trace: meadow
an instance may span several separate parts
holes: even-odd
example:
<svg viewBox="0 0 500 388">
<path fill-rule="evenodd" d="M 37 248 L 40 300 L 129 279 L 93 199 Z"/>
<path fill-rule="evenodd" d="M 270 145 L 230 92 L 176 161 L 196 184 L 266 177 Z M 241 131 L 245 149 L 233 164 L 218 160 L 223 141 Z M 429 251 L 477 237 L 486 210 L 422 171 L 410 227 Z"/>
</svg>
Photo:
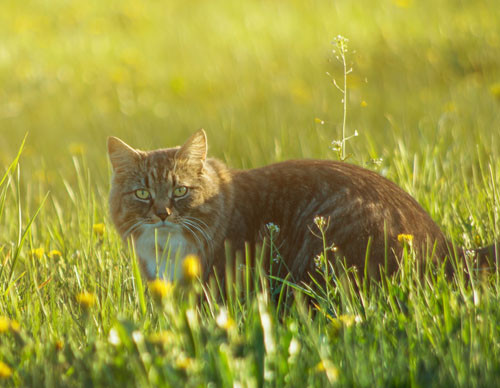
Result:
<svg viewBox="0 0 500 388">
<path fill-rule="evenodd" d="M 227 284 L 202 285 L 195 279 L 186 285 L 149 284 L 141 277 L 131 250 L 123 244 L 110 223 L 107 206 L 110 172 L 105 145 L 107 136 L 116 136 L 141 149 L 178 145 L 201 126 L 208 134 L 209 154 L 236 168 L 251 168 L 291 158 L 340 158 L 334 143 L 342 140 L 343 119 L 347 136 L 359 134 L 346 142 L 347 162 L 367 166 L 394 181 L 416 198 L 457 245 L 476 248 L 500 239 L 500 10 L 496 0 L 381 0 L 349 0 L 155 1 L 122 0 L 71 2 L 63 0 L 3 0 L 0 11 L 0 385 L 29 387 L 128 386 L 202 387 L 445 386 L 500 386 L 500 277 L 497 271 L 475 274 L 469 282 L 460 274 L 471 269 L 460 267 L 456 278 L 448 279 L 440 267 L 429 264 L 424 280 L 415 274 L 410 248 L 398 273 L 377 282 L 340 281 L 343 271 L 318 263 L 328 285 L 312 293 L 300 285 L 277 288 L 279 281 L 244 266 L 245 280 L 227 278 Z M 348 38 L 346 100 L 331 79 L 343 86 L 344 71 L 334 39 L 339 35 Z"/>
</svg>

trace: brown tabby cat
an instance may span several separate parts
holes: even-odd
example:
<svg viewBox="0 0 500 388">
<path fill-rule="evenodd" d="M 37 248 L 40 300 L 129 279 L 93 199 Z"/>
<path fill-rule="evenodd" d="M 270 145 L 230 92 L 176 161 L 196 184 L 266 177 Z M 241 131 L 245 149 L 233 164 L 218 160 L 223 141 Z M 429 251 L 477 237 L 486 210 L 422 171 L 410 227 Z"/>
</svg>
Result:
<svg viewBox="0 0 500 388">
<path fill-rule="evenodd" d="M 253 248 L 266 234 L 266 225 L 273 223 L 280 229 L 274 242 L 284 263 L 281 277 L 290 272 L 293 281 L 309 280 L 308 272 L 314 272 L 314 257 L 323 250 L 323 242 L 318 236 L 318 229 L 313 220 L 319 215 L 329 222 L 326 231 L 327 243 L 336 246 L 335 258 L 345 258 L 347 266 L 356 266 L 363 274 L 368 243 L 370 242 L 367 273 L 377 276 L 381 265 L 386 265 L 389 273 L 397 269 L 397 259 L 401 257 L 403 245 L 398 239 L 399 234 L 413 235 L 412 245 L 420 257 L 443 259 L 449 255 L 452 246 L 432 219 L 414 199 L 395 184 L 374 172 L 346 163 L 323 160 L 293 160 L 249 170 L 234 170 L 227 167 L 219 160 L 207 158 L 207 140 L 204 130 L 198 130 L 183 146 L 146 152 L 134 149 L 115 137 L 108 138 L 108 150 L 113 170 L 112 184 L 109 201 L 112 219 L 123 239 L 132 238 L 141 265 L 148 278 L 163 277 L 171 279 L 178 278 L 177 264 L 188 254 L 196 254 L 201 258 L 205 281 L 215 270 L 221 274 L 225 266 L 225 241 L 229 242 L 234 251 L 243 251 L 246 241 Z M 476 251 L 482 256 L 494 251 L 492 247 Z"/>
</svg>

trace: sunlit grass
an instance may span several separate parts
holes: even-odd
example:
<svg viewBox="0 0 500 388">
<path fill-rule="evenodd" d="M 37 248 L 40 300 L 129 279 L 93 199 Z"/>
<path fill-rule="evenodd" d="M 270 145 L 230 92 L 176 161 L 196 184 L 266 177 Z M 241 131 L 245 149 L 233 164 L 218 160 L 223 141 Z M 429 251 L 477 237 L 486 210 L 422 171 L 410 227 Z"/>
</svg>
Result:
<svg viewBox="0 0 500 388">
<path fill-rule="evenodd" d="M 39 386 L 323 386 L 335 384 L 365 386 L 496 386 L 499 380 L 499 279 L 496 273 L 470 282 L 446 278 L 442 268 L 429 264 L 427 279 L 419 277 L 412 263 L 411 237 L 400 237 L 408 248 L 399 273 L 371 285 L 351 269 L 329 267 L 320 256 L 316 259 L 324 283 L 312 289 L 265 277 L 241 264 L 222 284 L 201 285 L 197 279 L 202 269 L 192 259 L 183 270 L 191 281 L 175 286 L 169 283 L 147 283 L 141 277 L 132 251 L 120 241 L 108 218 L 107 203 L 109 172 L 104 142 L 108 135 L 116 135 L 141 148 L 178 145 L 200 126 L 207 130 L 210 153 L 232 166 L 248 168 L 295 157 L 338 158 L 328 146 L 342 135 L 343 103 L 328 74 L 342 80 L 343 68 L 332 56 L 332 39 L 339 34 L 349 38 L 349 61 L 346 134 L 360 133 L 348 142 L 349 162 L 366 165 L 395 181 L 416 198 L 455 242 L 469 246 L 484 245 L 500 237 L 500 104 L 500 14 L 496 1 L 328 1 L 174 2 L 33 0 L 0 2 L 0 284 L 0 385 Z M 27 139 L 18 161 L 16 156 L 27 132 Z M 243 256 L 238 264 L 250 262 Z"/>
</svg>

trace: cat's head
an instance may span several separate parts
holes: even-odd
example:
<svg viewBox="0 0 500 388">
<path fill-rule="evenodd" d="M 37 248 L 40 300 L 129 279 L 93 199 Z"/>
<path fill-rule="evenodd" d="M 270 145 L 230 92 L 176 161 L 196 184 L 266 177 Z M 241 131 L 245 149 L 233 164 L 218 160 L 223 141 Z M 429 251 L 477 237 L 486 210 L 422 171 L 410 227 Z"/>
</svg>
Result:
<svg viewBox="0 0 500 388">
<path fill-rule="evenodd" d="M 201 219 L 207 213 L 206 201 L 214 195 L 214 183 L 207 171 L 206 165 L 207 145 L 206 134 L 202 129 L 193 134 L 181 147 L 168 148 L 151 151 L 141 151 L 131 147 L 118 138 L 112 137 L 108 138 L 108 152 L 113 170 L 112 185 L 110 195 L 110 208 L 113 221 L 124 239 L 132 235 L 138 235 L 151 228 L 162 227 L 174 231 L 188 230 L 207 222 Z"/>
</svg>

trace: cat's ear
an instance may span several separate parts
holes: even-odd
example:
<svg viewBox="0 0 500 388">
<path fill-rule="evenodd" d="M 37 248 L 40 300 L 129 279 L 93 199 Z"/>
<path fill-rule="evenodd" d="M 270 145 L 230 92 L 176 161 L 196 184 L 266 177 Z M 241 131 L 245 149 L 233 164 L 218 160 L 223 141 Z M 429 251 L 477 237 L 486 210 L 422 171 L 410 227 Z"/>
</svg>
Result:
<svg viewBox="0 0 500 388">
<path fill-rule="evenodd" d="M 192 162 L 199 162 L 203 163 L 205 161 L 207 154 L 207 139 L 205 131 L 202 129 L 200 129 L 191 136 L 178 150 L 175 155 L 176 159 L 185 159 Z"/>
<path fill-rule="evenodd" d="M 119 171 L 136 162 L 139 158 L 139 153 L 134 149 L 121 140 L 115 137 L 108 137 L 107 142 L 108 154 L 114 171 Z"/>
</svg>

